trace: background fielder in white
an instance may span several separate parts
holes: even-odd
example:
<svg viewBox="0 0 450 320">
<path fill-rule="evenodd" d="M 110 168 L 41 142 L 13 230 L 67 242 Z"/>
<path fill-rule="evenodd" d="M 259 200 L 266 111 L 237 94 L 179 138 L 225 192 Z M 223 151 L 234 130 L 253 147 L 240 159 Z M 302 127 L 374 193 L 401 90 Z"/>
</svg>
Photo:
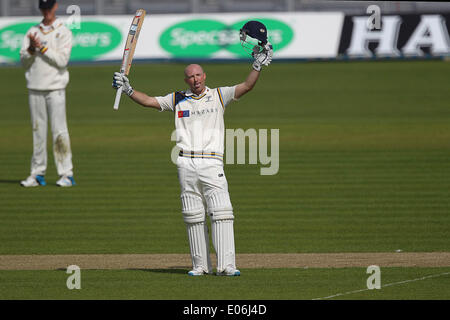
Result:
<svg viewBox="0 0 450 320">
<path fill-rule="evenodd" d="M 29 92 L 29 103 L 33 134 L 33 153 L 31 163 L 31 175 L 20 183 L 26 187 L 31 187 L 46 184 L 44 178 L 47 167 L 47 136 L 48 118 L 50 119 L 53 138 L 53 151 L 57 172 L 60 177 L 56 185 L 67 187 L 74 185 L 71 147 L 66 117 L 66 106 L 65 89 L 69 81 L 69 74 L 67 68 L 72 46 L 72 34 L 62 20 L 56 18 L 56 11 L 59 5 L 53 0 L 41 1 L 38 4 L 44 17 L 41 23 L 30 28 L 25 36 L 20 53 L 21 61 L 26 70 L 25 75 Z"/>
<path fill-rule="evenodd" d="M 236 268 L 234 236 L 234 214 L 228 191 L 228 185 L 223 169 L 224 133 L 224 124 L 223 115 L 227 106 L 232 100 L 236 100 L 251 90 L 258 80 L 262 64 L 269 65 L 271 58 L 271 53 L 269 59 L 265 58 L 261 61 L 255 59 L 253 69 L 244 82 L 234 86 L 211 89 L 205 86 L 206 74 L 200 65 L 194 64 L 187 66 L 185 70 L 185 82 L 189 86 L 189 90 L 170 93 L 166 96 L 152 97 L 147 95 L 132 88 L 127 77 L 119 73 L 114 74 L 113 87 L 118 88 L 123 86 L 123 92 L 131 97 L 131 99 L 145 107 L 150 107 L 165 111 L 174 111 L 175 124 L 177 132 L 177 146 L 182 149 L 177 160 L 178 174 L 181 190 L 182 213 L 187 230 L 193 267 L 189 275 L 201 275 L 213 272 L 209 254 L 209 238 L 205 213 L 209 214 L 211 221 L 213 245 L 217 255 L 217 275 L 240 276 L 240 271 Z"/>
</svg>

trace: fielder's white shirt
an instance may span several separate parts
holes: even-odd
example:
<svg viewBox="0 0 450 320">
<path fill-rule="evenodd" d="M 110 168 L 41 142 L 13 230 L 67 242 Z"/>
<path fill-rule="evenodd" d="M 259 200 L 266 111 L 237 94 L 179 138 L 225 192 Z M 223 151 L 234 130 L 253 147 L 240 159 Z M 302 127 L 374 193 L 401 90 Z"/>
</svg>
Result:
<svg viewBox="0 0 450 320">
<path fill-rule="evenodd" d="M 67 65 L 69 61 L 72 47 L 72 32 L 67 28 L 62 20 L 56 19 L 52 25 L 46 26 L 41 23 L 30 28 L 25 36 L 20 53 L 21 61 L 26 70 L 25 75 L 28 89 L 39 90 L 53 90 L 64 89 L 67 85 L 69 81 L 69 74 L 67 70 Z M 38 49 L 32 56 L 27 50 L 30 43 L 29 34 L 36 34 L 42 45 L 48 48 L 43 54 Z"/>
<path fill-rule="evenodd" d="M 174 111 L 177 142 L 177 146 L 183 150 L 187 151 L 204 152 L 217 152 L 223 155 L 224 151 L 224 133 L 225 129 L 223 115 L 224 117 L 225 108 L 234 98 L 236 85 L 229 87 L 221 87 L 213 89 L 206 87 L 202 94 L 198 95 L 193 94 L 190 90 L 174 92 L 165 96 L 154 97 L 158 100 L 162 111 Z"/>
</svg>

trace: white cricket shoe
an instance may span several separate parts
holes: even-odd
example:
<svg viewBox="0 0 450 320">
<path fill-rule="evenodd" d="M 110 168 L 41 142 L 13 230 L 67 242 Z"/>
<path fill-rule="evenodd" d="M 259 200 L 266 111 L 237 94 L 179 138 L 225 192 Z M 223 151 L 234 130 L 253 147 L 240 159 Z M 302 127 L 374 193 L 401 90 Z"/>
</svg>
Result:
<svg viewBox="0 0 450 320">
<path fill-rule="evenodd" d="M 217 275 L 220 276 L 240 276 L 240 271 L 238 269 L 228 266 L 221 272 L 217 272 Z"/>
<path fill-rule="evenodd" d="M 209 273 L 205 271 L 201 268 L 197 268 L 195 269 L 194 269 L 188 272 L 188 275 L 191 276 L 201 276 L 206 275 Z"/>
<path fill-rule="evenodd" d="M 73 177 L 71 175 L 70 177 L 66 176 L 62 176 L 56 183 L 57 186 L 64 187 L 70 187 L 76 185 L 76 184 Z"/>
<path fill-rule="evenodd" d="M 45 186 L 46 184 L 46 182 L 44 176 L 40 175 L 30 175 L 28 178 L 20 182 L 21 186 L 26 187 L 30 187 Z"/>
</svg>

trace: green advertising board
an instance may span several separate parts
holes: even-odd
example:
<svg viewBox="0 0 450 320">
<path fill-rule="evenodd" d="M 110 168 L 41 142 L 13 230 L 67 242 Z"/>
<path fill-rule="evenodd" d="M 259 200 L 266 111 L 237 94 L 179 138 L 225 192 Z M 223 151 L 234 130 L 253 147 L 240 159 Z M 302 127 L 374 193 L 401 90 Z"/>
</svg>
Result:
<svg viewBox="0 0 450 320">
<path fill-rule="evenodd" d="M 71 60 L 79 60 L 83 61 L 88 60 L 93 60 L 115 49 L 122 41 L 121 31 L 114 26 L 103 22 L 91 21 L 81 22 L 79 29 L 72 29 L 73 37 L 73 43 L 71 56 Z M 9 25 L 0 29 L 0 56 L 6 58 L 12 62 L 16 62 L 20 60 L 20 49 L 24 38 L 28 30 L 38 22 L 23 22 Z"/>
<path fill-rule="evenodd" d="M 243 57 L 248 54 L 241 47 L 239 36 L 239 30 L 248 20 L 257 20 L 265 24 L 268 30 L 268 38 L 276 51 L 285 47 L 293 40 L 294 32 L 292 28 L 280 20 L 264 18 L 256 19 L 247 19 L 228 25 L 222 22 L 216 20 L 200 19 L 187 20 L 173 25 L 164 30 L 160 35 L 159 42 L 162 48 L 174 57 L 195 57 L 206 58 L 210 57 L 215 53 L 221 50 L 226 50 L 231 53 L 236 57 Z"/>
</svg>

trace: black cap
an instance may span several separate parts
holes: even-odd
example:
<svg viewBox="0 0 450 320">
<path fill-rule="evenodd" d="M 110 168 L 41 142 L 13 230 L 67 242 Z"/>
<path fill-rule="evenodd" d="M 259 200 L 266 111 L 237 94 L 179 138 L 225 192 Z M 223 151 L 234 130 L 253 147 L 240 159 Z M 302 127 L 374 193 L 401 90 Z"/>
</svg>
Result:
<svg viewBox="0 0 450 320">
<path fill-rule="evenodd" d="M 54 4 L 55 6 L 56 0 L 39 0 L 39 8 L 42 9 L 49 9 L 53 8 Z"/>
<path fill-rule="evenodd" d="M 240 31 L 253 38 L 256 39 L 265 44 L 267 41 L 267 29 L 264 24 L 258 21 L 249 21 L 242 27 Z"/>
</svg>

